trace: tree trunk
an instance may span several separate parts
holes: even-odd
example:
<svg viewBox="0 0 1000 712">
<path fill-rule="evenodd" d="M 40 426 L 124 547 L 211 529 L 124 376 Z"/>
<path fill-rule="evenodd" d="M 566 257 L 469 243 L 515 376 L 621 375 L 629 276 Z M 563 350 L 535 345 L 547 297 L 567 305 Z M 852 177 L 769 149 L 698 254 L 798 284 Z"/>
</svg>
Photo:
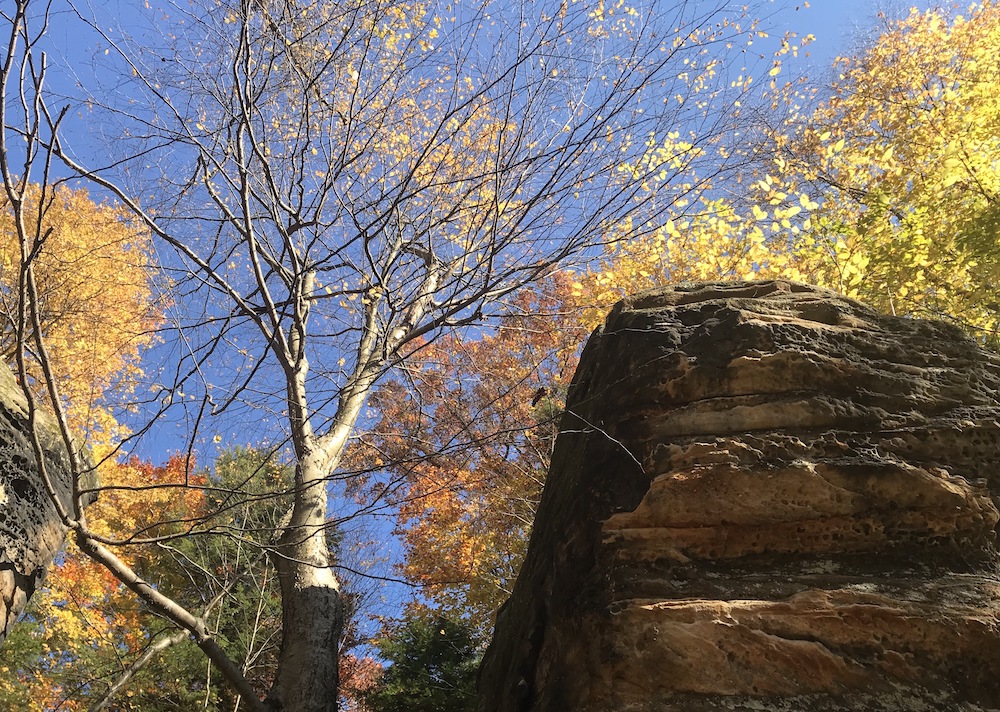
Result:
<svg viewBox="0 0 1000 712">
<path fill-rule="evenodd" d="M 330 568 L 329 552 L 324 528 L 326 509 L 325 485 L 316 460 L 306 457 L 299 461 L 299 480 L 308 484 L 297 489 L 296 500 L 287 525 L 280 532 L 274 556 L 282 594 L 282 638 L 276 679 L 267 701 L 272 708 L 284 712 L 335 712 L 338 708 L 338 649 L 343 620 L 343 613 L 338 582 Z"/>
</svg>

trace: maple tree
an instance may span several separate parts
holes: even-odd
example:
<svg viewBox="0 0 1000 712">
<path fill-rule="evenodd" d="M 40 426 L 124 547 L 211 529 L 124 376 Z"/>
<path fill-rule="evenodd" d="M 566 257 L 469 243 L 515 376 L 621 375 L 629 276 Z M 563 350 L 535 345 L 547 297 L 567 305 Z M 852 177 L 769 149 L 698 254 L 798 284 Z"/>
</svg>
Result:
<svg viewBox="0 0 1000 712">
<path fill-rule="evenodd" d="M 43 237 L 35 246 L 34 270 L 40 306 L 39 319 L 49 356 L 67 402 L 71 404 L 80 422 L 86 422 L 88 411 L 98 407 L 112 382 L 127 381 L 134 373 L 141 348 L 150 342 L 158 315 L 152 293 L 149 233 L 122 209 L 95 203 L 85 189 L 60 186 L 48 188 L 27 182 L 16 197 L 6 193 L 0 196 L 0 357 L 8 366 L 15 362 L 20 243 L 10 200 L 21 201 L 20 209 Z"/>
<path fill-rule="evenodd" d="M 368 487 L 367 498 L 386 497 L 397 506 L 397 530 L 405 545 L 405 560 L 400 572 L 447 615 L 463 617 L 483 641 L 489 637 L 495 611 L 508 596 L 520 566 L 571 377 L 575 370 L 579 347 L 586 335 L 578 311 L 571 306 L 569 276 L 560 273 L 511 300 L 508 310 L 487 333 L 468 336 L 454 334 L 429 344 L 395 377 L 381 384 L 372 394 L 371 407 L 380 415 L 377 424 L 366 430 L 348 454 L 348 462 L 384 464 L 389 484 L 380 478 Z"/>
<path fill-rule="evenodd" d="M 124 432 L 107 403 L 107 394 L 127 392 L 141 375 L 139 353 L 152 342 L 162 311 L 153 292 L 150 235 L 125 212 L 115 207 L 94 202 L 86 190 L 59 185 L 47 187 L 9 176 L 9 189 L 0 194 L 0 359 L 5 367 L 17 365 L 17 349 L 41 337 L 52 373 L 58 374 L 57 384 L 69 427 L 87 441 L 100 471 Z M 34 287 L 39 308 L 32 324 L 18 314 L 23 284 L 21 236 L 27 226 L 38 236 L 31 244 Z M 43 397 L 44 375 L 33 353 L 23 363 L 25 383 L 31 384 L 36 395 Z"/>
</svg>

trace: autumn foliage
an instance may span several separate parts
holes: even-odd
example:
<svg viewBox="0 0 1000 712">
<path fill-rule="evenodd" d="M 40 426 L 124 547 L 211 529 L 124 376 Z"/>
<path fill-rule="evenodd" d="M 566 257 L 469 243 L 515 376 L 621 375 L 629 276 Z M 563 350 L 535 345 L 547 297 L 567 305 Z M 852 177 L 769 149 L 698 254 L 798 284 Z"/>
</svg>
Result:
<svg viewBox="0 0 1000 712">
<path fill-rule="evenodd" d="M 786 37 L 771 70 L 769 96 L 775 124 L 747 163 L 747 169 L 736 186 L 712 186 L 696 200 L 671 210 L 649 239 L 623 240 L 578 279 L 576 295 L 595 306 L 589 318 L 595 324 L 601 311 L 623 295 L 641 288 L 694 279 L 790 278 L 826 286 L 890 312 L 954 319 L 985 341 L 995 343 L 1000 314 L 993 288 L 1000 268 L 998 243 L 1000 182 L 997 85 L 1000 80 L 1000 6 L 992 2 L 972 7 L 968 15 L 913 11 L 899 22 L 882 18 L 882 33 L 857 55 L 836 59 L 832 84 L 820 92 L 799 81 L 781 82 L 782 60 L 798 54 L 801 45 Z M 660 162 L 686 148 L 676 136 L 653 149 Z M 671 190 L 651 183 L 649 191 Z"/>
<path fill-rule="evenodd" d="M 786 37 L 779 46 L 765 92 L 774 125 L 761 127 L 761 144 L 747 143 L 746 169 L 734 183 L 690 174 L 681 182 L 669 180 L 671 171 L 696 152 L 712 151 L 675 132 L 651 141 L 641 160 L 619 167 L 664 208 L 660 222 L 640 224 L 630 220 L 607 227 L 615 237 L 599 258 L 560 282 L 554 292 L 522 295 L 519 303 L 534 314 L 531 329 L 497 330 L 432 344 L 417 368 L 378 391 L 373 401 L 383 419 L 365 439 L 395 475 L 400 503 L 399 529 L 407 546 L 403 573 L 440 607 L 470 615 L 480 626 L 489 619 L 517 568 L 547 459 L 533 456 L 551 444 L 557 422 L 540 418 L 539 403 L 558 414 L 567 380 L 548 354 L 558 354 L 567 367 L 574 363 L 577 342 L 619 298 L 644 288 L 695 280 L 786 278 L 824 285 L 889 312 L 954 319 L 988 343 L 995 343 L 1000 311 L 993 286 L 999 277 L 1000 105 L 1000 5 L 986 2 L 964 15 L 913 11 L 897 22 L 881 18 L 882 33 L 855 56 L 836 59 L 831 86 L 821 91 L 783 76 L 811 38 Z"/>
<path fill-rule="evenodd" d="M 995 340 L 1000 316 L 994 293 L 1000 260 L 998 245 L 1000 178 L 1000 101 L 996 90 L 1000 82 L 1000 5 L 989 2 L 971 7 L 968 14 L 913 10 L 901 22 L 884 22 L 883 34 L 858 56 L 840 59 L 835 63 L 836 80 L 819 106 L 787 139 L 777 139 L 780 157 L 776 164 L 789 188 L 773 188 L 771 197 L 818 190 L 813 199 L 819 204 L 805 215 L 810 219 L 806 248 L 821 252 L 827 260 L 819 265 L 818 280 L 894 313 L 952 317 L 984 339 Z"/>
<path fill-rule="evenodd" d="M 58 373 L 61 390 L 78 424 L 99 425 L 102 419 L 94 412 L 112 385 L 128 384 L 135 375 L 141 349 L 152 341 L 154 328 L 159 319 L 159 306 L 153 293 L 150 236 L 122 209 L 94 202 L 86 190 L 62 186 L 43 189 L 36 185 L 27 185 L 23 209 L 39 238 L 33 242 L 33 266 L 38 289 L 42 333 L 54 373 Z M 20 242 L 6 198 L 0 196 L 0 356 L 6 364 L 13 364 L 20 274 Z"/>
<path fill-rule="evenodd" d="M 137 599 L 108 570 L 82 554 L 70 543 L 48 578 L 46 587 L 34 595 L 25 621 L 15 629 L 15 635 L 0 651 L 0 665 L 12 674 L 0 676 L 0 700 L 5 708 L 41 712 L 54 709 L 69 710 L 88 710 L 88 697 L 103 690 L 162 630 L 164 626 L 142 610 Z M 91 510 L 91 524 L 105 536 L 131 538 L 137 533 L 167 535 L 182 532 L 185 521 L 205 514 L 204 477 L 191 472 L 185 457 L 172 457 L 162 468 L 136 461 L 121 465 L 107 465 L 101 469 L 109 487 Z M 161 579 L 170 572 L 162 553 L 155 547 L 135 547 L 125 554 L 136 569 Z M 140 709 L 142 699 L 170 698 L 174 693 L 166 691 L 156 680 L 144 677 L 126 695 L 135 702 L 117 709 Z M 181 489 L 186 481 L 192 485 L 192 489 Z"/>
<path fill-rule="evenodd" d="M 423 347 L 412 367 L 377 388 L 370 401 L 381 417 L 350 452 L 350 461 L 360 466 L 384 468 L 385 478 L 370 482 L 368 496 L 388 498 L 397 508 L 397 528 L 407 553 L 401 572 L 439 606 L 468 618 L 483 633 L 490 627 L 495 610 L 508 594 L 519 567 L 556 434 L 567 387 L 575 369 L 579 345 L 586 333 L 569 301 L 569 278 L 557 274 L 539 289 L 525 292 L 512 302 L 509 314 L 487 333 L 443 337 Z"/>
<path fill-rule="evenodd" d="M 299 407 L 290 437 L 302 452 L 325 449 L 322 466 L 312 463 L 313 494 L 343 480 L 363 509 L 390 510 L 404 552 L 398 570 L 419 600 L 474 631 L 468 658 L 486 638 L 519 570 L 582 342 L 616 300 L 641 289 L 692 280 L 786 278 L 824 285 L 889 312 L 954 319 L 991 346 L 1000 343 L 1000 309 L 993 285 L 1000 279 L 1000 4 L 985 2 L 962 15 L 933 10 L 881 22 L 881 33 L 854 56 L 839 58 L 823 89 L 787 75 L 811 38 L 784 37 L 760 89 L 748 70 L 733 77 L 731 86 L 763 119 L 742 141 L 705 140 L 685 124 L 635 136 L 594 116 L 571 102 L 548 148 L 517 121 L 519 111 L 552 103 L 575 66 L 555 53 L 525 57 L 535 93 L 513 100 L 519 85 L 495 94 L 484 77 L 429 60 L 447 34 L 462 60 L 479 50 L 460 33 L 463 16 L 436 15 L 427 4 L 350 6 L 364 37 L 334 50 L 338 5 L 314 0 L 297 16 L 291 4 L 266 2 L 210 17 L 220 38 L 237 23 L 271 61 L 233 64 L 259 85 L 259 102 L 239 141 L 266 127 L 254 161 L 238 161 L 229 141 L 234 111 L 216 103 L 230 77 L 200 98 L 173 138 L 201 155 L 195 176 L 226 224 L 247 240 L 222 256 L 206 252 L 209 281 L 234 301 L 216 314 L 232 331 L 206 341 L 206 354 L 231 338 L 247 372 L 258 373 L 248 342 L 267 343 L 260 355 L 280 352 L 290 378 L 269 390 L 263 408 Z M 89 512 L 89 527 L 143 575 L 207 618 L 253 688 L 266 691 L 277 670 L 282 610 L 271 539 L 305 470 L 257 450 L 229 450 L 208 470 L 179 455 L 160 466 L 110 457 L 123 431 L 105 404 L 111 390 L 131 387 L 163 306 L 154 295 L 149 234 L 118 208 L 95 204 L 83 190 L 30 188 L 26 213 L 37 217 L 36 278 L 40 287 L 41 329 L 75 427 L 89 429 L 101 464 L 102 498 Z M 85 710 L 150 647 L 178 630 L 142 608 L 117 579 L 70 547 L 0 654 L 0 708 Z M 239 699 L 181 635 L 117 694 L 115 710 L 232 709 Z M 569 270 L 540 260 L 528 278 L 518 255 L 554 241 L 602 195 L 597 187 L 628 199 L 585 227 L 599 236 Z M 671 51 L 693 50 L 677 83 L 705 117 L 714 107 L 710 81 L 723 70 L 709 48 L 732 37 L 721 25 L 678 39 Z M 11 361 L 21 259 L 16 230 L 0 205 L 0 354 Z M 582 37 L 631 39 L 642 27 L 624 4 L 601 3 L 577 18 Z M 382 670 L 364 651 L 339 656 L 342 696 L 360 706 Z M 322 567 L 336 556 L 335 529 L 318 504 Z M 566 173 L 559 155 L 582 162 L 613 153 L 618 165 Z M 300 94 L 291 109 L 287 86 L 309 77 L 321 88 Z M 304 357 L 307 316 L 320 347 L 312 364 Z M 262 190 L 253 182 L 262 166 L 285 174 Z M 189 81 L 164 62 L 163 83 Z M 555 36 L 565 39 L 559 14 L 545 18 Z M 544 187 L 533 185 L 538 165 L 551 172 Z M 244 217 L 225 212 L 242 201 L 252 206 Z M 261 333 L 248 339 L 234 314 Z M 306 377 L 320 396 L 306 401 Z M 348 624 L 342 643 L 361 635 Z M 712 167 L 740 164 L 736 174 Z"/>
<path fill-rule="evenodd" d="M 110 540 L 128 543 L 121 550 L 131 567 L 148 581 L 173 591 L 184 604 L 205 612 L 230 654 L 239 660 L 247 677 L 264 688 L 274 675 L 280 638 L 280 600 L 275 572 L 267 557 L 267 540 L 284 511 L 285 499 L 270 493 L 288 488 L 290 471 L 263 452 L 238 450 L 222 454 L 211 470 L 196 468 L 187 456 L 173 456 L 161 467 L 138 461 L 103 468 L 107 478 L 101 500 L 89 510 L 91 526 Z M 238 710 L 239 701 L 207 664 L 189 638 L 146 609 L 110 572 L 69 545 L 48 578 L 47 586 L 34 596 L 27 617 L 0 651 L 0 708 L 30 712 L 94 709 L 112 687 L 155 643 L 168 641 L 107 703 L 110 710 L 145 712 L 179 709 Z M 381 669 L 365 652 L 350 650 L 360 642 L 356 627 L 348 625 L 340 664 L 344 699 L 356 699 L 375 682 Z"/>
</svg>

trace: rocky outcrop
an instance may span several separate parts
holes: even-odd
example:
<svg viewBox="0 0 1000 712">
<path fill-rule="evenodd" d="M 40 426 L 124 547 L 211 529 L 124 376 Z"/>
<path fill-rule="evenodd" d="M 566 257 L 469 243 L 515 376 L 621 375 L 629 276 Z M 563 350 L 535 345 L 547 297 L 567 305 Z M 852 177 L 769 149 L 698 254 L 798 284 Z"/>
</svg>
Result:
<svg viewBox="0 0 1000 712">
<path fill-rule="evenodd" d="M 67 530 L 62 524 L 39 469 L 31 443 L 28 425 L 27 404 L 14 378 L 6 366 L 0 363 L 0 626 L 0 644 L 4 640 L 41 580 L 62 544 Z M 71 511 L 72 484 L 68 459 L 62 439 L 51 418 L 39 412 L 36 427 L 45 456 L 45 470 L 53 491 L 66 508 Z"/>
<path fill-rule="evenodd" d="M 696 285 L 645 293 L 619 303 L 588 343 L 576 376 L 524 566 L 507 606 L 503 607 L 480 674 L 481 710 L 490 712 L 633 711 L 655 712 L 867 710 L 885 712 L 1000 710 L 1000 581 L 995 543 L 1000 486 L 1000 359 L 948 324 L 879 315 L 864 305 L 812 287 L 777 282 Z"/>
</svg>

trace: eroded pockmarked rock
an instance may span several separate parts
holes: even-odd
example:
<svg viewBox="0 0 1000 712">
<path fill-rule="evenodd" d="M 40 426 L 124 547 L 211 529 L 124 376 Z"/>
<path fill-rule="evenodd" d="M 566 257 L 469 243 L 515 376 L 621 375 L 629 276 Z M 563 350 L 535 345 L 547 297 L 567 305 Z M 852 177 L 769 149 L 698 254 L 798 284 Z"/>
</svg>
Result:
<svg viewBox="0 0 1000 712">
<path fill-rule="evenodd" d="M 694 285 L 645 293 L 620 303 L 588 343 L 576 376 L 524 566 L 480 672 L 481 711 L 540 711 L 879 710 L 1000 710 L 1000 587 L 993 532 L 1000 518 L 994 496 L 1000 493 L 1000 359 L 946 323 L 883 316 L 858 303 L 805 285 L 775 282 Z"/>
<path fill-rule="evenodd" d="M 0 363 L 0 627 L 0 644 L 4 640 L 41 580 L 62 544 L 67 530 L 61 521 L 37 464 L 29 433 L 27 404 L 14 378 L 6 366 Z M 44 452 L 45 470 L 52 490 L 67 509 L 71 511 L 72 481 L 69 463 L 63 441 L 52 419 L 41 413 L 36 413 L 36 429 Z"/>
</svg>

